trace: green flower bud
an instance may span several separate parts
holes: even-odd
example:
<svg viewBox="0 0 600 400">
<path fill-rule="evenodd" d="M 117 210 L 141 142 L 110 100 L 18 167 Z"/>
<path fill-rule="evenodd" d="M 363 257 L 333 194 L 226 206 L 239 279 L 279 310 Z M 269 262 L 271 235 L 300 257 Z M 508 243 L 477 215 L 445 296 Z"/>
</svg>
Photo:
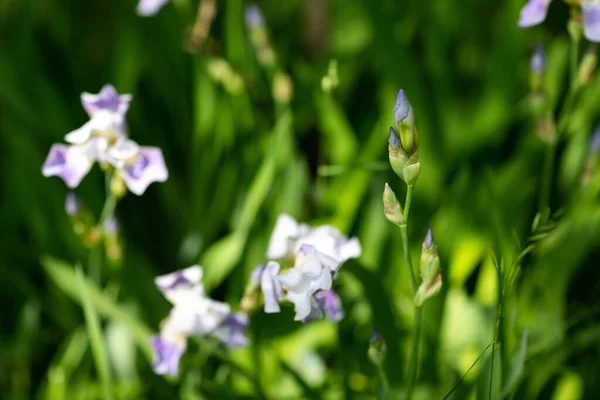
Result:
<svg viewBox="0 0 600 400">
<path fill-rule="evenodd" d="M 395 194 L 386 182 L 383 196 L 384 214 L 389 221 L 398 226 L 406 226 L 406 220 L 403 214 L 402 208 Z"/>
<path fill-rule="evenodd" d="M 122 178 L 119 174 L 115 174 L 112 179 L 110 183 L 110 189 L 112 194 L 118 198 L 120 198 L 124 196 L 127 192 L 127 188 Z"/>
<path fill-rule="evenodd" d="M 428 299 L 435 296 L 441 290 L 442 284 L 442 276 L 440 271 L 435 279 L 431 281 L 423 281 L 418 290 L 414 298 L 414 303 L 417 307 L 421 307 L 425 302 Z"/>
<path fill-rule="evenodd" d="M 391 126 L 390 128 L 389 143 L 388 147 L 390 164 L 391 164 L 392 168 L 397 175 L 403 179 L 403 171 L 408 161 L 408 156 L 403 148 L 400 140 L 396 134 L 396 132 Z"/>
<path fill-rule="evenodd" d="M 579 88 L 586 85 L 590 80 L 592 75 L 596 68 L 598 60 L 596 53 L 596 45 L 591 45 L 586 52 L 581 61 L 576 83 L 576 87 Z"/>
<path fill-rule="evenodd" d="M 420 275 L 424 281 L 433 281 L 437 276 L 439 272 L 440 268 L 440 263 L 436 245 L 433 238 L 431 229 L 428 229 L 425 239 L 422 246 L 422 252 L 420 262 Z"/>
<path fill-rule="evenodd" d="M 397 99 L 393 110 L 396 124 L 399 131 L 402 146 L 406 153 L 411 154 L 418 149 L 419 142 L 415 123 L 413 110 L 405 95 L 404 91 L 400 89 L 397 94 Z"/>
<path fill-rule="evenodd" d="M 414 186 L 420 174 L 421 167 L 418 158 L 418 150 L 410 158 L 405 166 L 403 170 L 402 177 L 409 186 Z"/>
</svg>

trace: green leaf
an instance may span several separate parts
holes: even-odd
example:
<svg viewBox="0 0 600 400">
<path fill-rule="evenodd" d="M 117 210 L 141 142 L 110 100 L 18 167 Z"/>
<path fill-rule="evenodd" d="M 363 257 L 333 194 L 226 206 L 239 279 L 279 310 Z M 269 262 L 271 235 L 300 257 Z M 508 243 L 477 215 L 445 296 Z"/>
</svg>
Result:
<svg viewBox="0 0 600 400">
<path fill-rule="evenodd" d="M 476 400 L 498 400 L 501 398 L 500 393 L 502 379 L 501 346 L 499 343 L 487 358 L 486 362 L 480 372 L 476 390 Z"/>
<path fill-rule="evenodd" d="M 85 280 L 80 265 L 76 269 L 76 273 L 79 285 L 82 306 L 83 306 L 87 329 L 93 356 L 100 379 L 102 383 L 104 398 L 109 400 L 113 398 L 111 387 L 112 377 L 104 339 L 98 316 L 93 304 L 90 299 Z"/>
<path fill-rule="evenodd" d="M 83 283 L 90 301 L 99 315 L 122 323 L 134 336 L 139 347 L 150 362 L 153 356 L 149 341 L 153 331 L 141 321 L 118 305 L 111 297 L 101 292 L 95 283 L 83 278 Z M 41 264 L 55 284 L 67 295 L 80 304 L 82 304 L 81 292 L 79 287 L 80 283 L 72 266 L 65 262 L 46 256 L 41 259 Z"/>
<path fill-rule="evenodd" d="M 528 333 L 528 329 L 529 328 L 525 327 L 521 336 L 520 346 L 517 352 L 513 358 L 511 362 L 511 366 L 505 381 L 501 396 L 503 398 L 507 396 L 516 386 L 524 372 L 524 366 L 526 358 L 527 349 Z"/>
</svg>

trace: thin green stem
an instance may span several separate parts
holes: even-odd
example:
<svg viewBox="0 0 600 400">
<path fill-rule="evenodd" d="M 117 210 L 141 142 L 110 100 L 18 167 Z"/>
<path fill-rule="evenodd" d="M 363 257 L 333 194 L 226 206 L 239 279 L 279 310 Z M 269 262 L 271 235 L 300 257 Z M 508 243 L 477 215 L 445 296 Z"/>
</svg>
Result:
<svg viewBox="0 0 600 400">
<path fill-rule="evenodd" d="M 421 308 L 415 306 L 414 322 L 413 327 L 413 341 L 408 372 L 408 381 L 406 389 L 406 399 L 409 400 L 412 398 L 419 364 L 419 354 L 421 327 Z M 406 224 L 400 227 L 403 245 L 403 249 L 407 271 L 408 272 L 411 294 L 414 298 L 417 292 L 417 284 L 411 259 L 408 237 L 408 221 L 412 199 L 413 190 L 413 186 L 409 185 L 407 189 L 404 212 L 406 220 Z"/>
<path fill-rule="evenodd" d="M 574 84 L 577 78 L 578 70 L 579 48 L 579 42 L 575 40 L 571 41 L 570 64 L 570 77 L 571 85 L 575 85 Z"/>
<path fill-rule="evenodd" d="M 539 212 L 543 214 L 550 205 L 550 196 L 555 157 L 556 149 L 556 142 L 554 142 L 547 145 L 543 169 L 542 174 L 542 180 L 540 188 L 539 207 Z"/>
</svg>

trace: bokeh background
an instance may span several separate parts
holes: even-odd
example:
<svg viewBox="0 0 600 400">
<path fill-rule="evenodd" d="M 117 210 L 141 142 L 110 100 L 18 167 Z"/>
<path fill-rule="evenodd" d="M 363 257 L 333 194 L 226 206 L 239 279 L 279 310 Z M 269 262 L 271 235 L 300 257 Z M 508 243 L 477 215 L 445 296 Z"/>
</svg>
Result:
<svg viewBox="0 0 600 400">
<path fill-rule="evenodd" d="M 135 14 L 136 1 L 4 0 L 0 2 L 0 290 L 0 397 L 10 399 L 95 399 L 104 397 L 87 332 L 74 265 L 81 264 L 86 273 L 87 253 L 63 209 L 67 189 L 61 180 L 41 176 L 41 166 L 51 145 L 87 120 L 78 95 L 84 91 L 95 93 L 107 82 L 134 97 L 127 119 L 133 140 L 162 148 L 171 175 L 166 183 L 152 185 L 142 197 L 129 194 L 116 207 L 125 254 L 120 265 L 104 265 L 101 285 L 86 280 L 91 301 L 101 319 L 116 399 L 314 398 L 376 398 L 380 378 L 366 355 L 374 326 L 383 334 L 388 350 L 386 370 L 393 386 L 401 389 L 409 351 L 412 311 L 399 231 L 384 218 L 381 197 L 385 181 L 402 197 L 404 184 L 392 173 L 387 160 L 387 139 L 397 88 L 404 88 L 415 110 L 420 138 L 421 174 L 414 193 L 410 238 L 415 260 L 427 228 L 431 226 L 439 247 L 444 279 L 443 291 L 424 307 L 423 357 L 416 394 L 419 399 L 443 399 L 484 350 L 488 349 L 450 398 L 488 398 L 489 357 L 500 297 L 503 315 L 496 355 L 493 399 L 593 399 L 600 391 L 600 337 L 598 261 L 600 254 L 600 212 L 597 194 L 581 194 L 582 172 L 600 104 L 600 80 L 595 76 L 581 93 L 558 147 L 551 197 L 553 216 L 539 235 L 530 236 L 536 212 L 545 145 L 536 138 L 528 104 L 529 57 L 537 41 L 545 43 L 548 54 L 547 91 L 558 113 L 568 87 L 569 38 L 565 28 L 569 7 L 554 1 L 546 24 L 524 31 L 515 26 L 523 0 L 491 2 L 472 0 L 259 0 L 276 62 L 268 68 L 261 64 L 244 21 L 244 0 L 216 0 L 213 24 L 196 24 L 198 1 L 174 0 L 156 16 L 144 19 Z M 339 325 L 320 320 L 306 325 L 294 322 L 291 307 L 276 315 L 255 314 L 251 319 L 251 347 L 230 352 L 203 340 L 191 340 L 178 379 L 153 375 L 146 341 L 170 309 L 151 281 L 154 276 L 202 262 L 212 296 L 237 306 L 252 268 L 263 261 L 269 236 L 278 215 L 283 211 L 311 224 L 330 223 L 362 240 L 363 256 L 343 269 L 335 284 L 346 309 L 346 317 Z M 97 166 L 75 191 L 97 217 L 105 197 L 102 173 Z M 518 270 L 516 281 L 502 296 L 492 253 L 506 271 Z M 328 94 L 321 83 L 333 59 L 337 61 L 339 85 Z M 518 260 L 518 255 L 532 243 L 534 247 Z"/>
</svg>

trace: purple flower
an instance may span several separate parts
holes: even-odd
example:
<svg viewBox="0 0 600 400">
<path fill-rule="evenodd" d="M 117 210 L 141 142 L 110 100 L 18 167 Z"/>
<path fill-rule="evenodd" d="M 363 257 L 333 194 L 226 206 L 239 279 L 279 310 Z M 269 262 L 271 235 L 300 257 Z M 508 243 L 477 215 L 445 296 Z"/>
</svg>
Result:
<svg viewBox="0 0 600 400">
<path fill-rule="evenodd" d="M 376 344 L 381 342 L 382 340 L 382 338 L 377 329 L 373 328 L 372 333 L 370 340 L 371 345 L 372 344 Z"/>
<path fill-rule="evenodd" d="M 265 267 L 261 274 L 260 283 L 264 299 L 264 311 L 267 313 L 276 313 L 280 312 L 279 302 L 283 297 L 281 284 L 277 278 L 280 266 L 277 262 L 270 261 Z"/>
<path fill-rule="evenodd" d="M 393 127 L 390 127 L 389 141 L 389 145 L 393 148 L 397 148 L 396 149 L 401 147 L 401 143 L 400 139 L 397 135 L 396 132 Z"/>
<path fill-rule="evenodd" d="M 230 348 L 236 348 L 248 345 L 249 341 L 245 333 L 248 326 L 248 314 L 241 312 L 229 314 L 223 321 L 220 326 L 210 334 L 215 337 Z"/>
<path fill-rule="evenodd" d="M 87 157 L 80 146 L 70 146 L 62 144 L 54 144 L 51 148 L 42 168 L 42 174 L 47 177 L 52 176 L 59 176 L 66 183 L 69 188 L 76 188 L 92 167 L 93 161 Z"/>
<path fill-rule="evenodd" d="M 110 84 L 107 84 L 103 86 L 98 94 L 93 94 L 85 92 L 81 94 L 82 105 L 91 118 L 96 113 L 101 110 L 111 111 L 112 112 L 124 116 L 128 110 L 132 97 L 130 94 L 119 95 L 114 86 Z"/>
<path fill-rule="evenodd" d="M 582 9 L 582 19 L 584 31 L 584 36 L 589 40 L 595 42 L 600 42 L 600 4 L 596 1 L 586 0 L 588 1 L 583 0 L 581 5 Z"/>
<path fill-rule="evenodd" d="M 167 0 L 139 0 L 136 10 L 137 14 L 141 16 L 152 16 L 158 13 L 163 6 L 169 1 Z"/>
<path fill-rule="evenodd" d="M 202 266 L 195 265 L 185 269 L 176 271 L 169 274 L 158 276 L 154 279 L 154 283 L 163 294 L 170 300 L 170 294 L 176 290 L 185 289 L 189 289 L 196 286 L 201 285 L 203 274 Z M 173 300 L 172 303 L 176 303 Z"/>
<path fill-rule="evenodd" d="M 530 62 L 530 70 L 537 74 L 541 74 L 544 72 L 546 65 L 546 55 L 544 51 L 543 45 L 540 43 L 536 45 L 536 46 Z"/>
<path fill-rule="evenodd" d="M 536 25 L 544 21 L 546 17 L 548 9 L 549 4 L 551 0 L 529 0 L 523 7 L 521 10 L 519 19 L 518 24 L 519 27 L 524 28 Z"/>
<path fill-rule="evenodd" d="M 341 301 L 339 297 L 336 292 L 332 288 L 327 290 L 323 290 L 316 293 L 315 297 L 319 303 L 327 318 L 329 320 L 333 322 L 338 322 L 342 320 L 344 316 L 344 312 Z"/>
<path fill-rule="evenodd" d="M 68 216 L 74 216 L 78 214 L 81 210 L 81 203 L 78 197 L 72 192 L 68 192 L 65 198 L 65 210 Z"/>
<path fill-rule="evenodd" d="M 407 118 L 411 106 L 410 105 L 407 99 L 403 89 L 399 89 L 397 93 L 397 97 L 395 105 L 393 109 L 396 125 L 400 124 L 403 120 Z"/>
<path fill-rule="evenodd" d="M 154 182 L 162 182 L 166 181 L 168 177 L 168 173 L 161 149 L 156 147 L 140 147 L 139 152 L 132 158 L 127 161 L 121 171 L 121 175 L 129 190 L 136 195 L 142 195 L 150 184 Z"/>
<path fill-rule="evenodd" d="M 154 372 L 161 375 L 166 374 L 174 376 L 178 374 L 180 359 L 186 348 L 185 338 L 173 340 L 169 340 L 168 337 L 163 337 L 162 333 L 154 336 L 150 339 L 150 343 L 153 349 L 154 354 L 154 358 L 152 367 Z"/>
<path fill-rule="evenodd" d="M 252 28 L 259 27 L 264 25 L 264 17 L 259 7 L 255 4 L 248 4 L 245 8 L 245 20 L 247 25 Z"/>
</svg>

